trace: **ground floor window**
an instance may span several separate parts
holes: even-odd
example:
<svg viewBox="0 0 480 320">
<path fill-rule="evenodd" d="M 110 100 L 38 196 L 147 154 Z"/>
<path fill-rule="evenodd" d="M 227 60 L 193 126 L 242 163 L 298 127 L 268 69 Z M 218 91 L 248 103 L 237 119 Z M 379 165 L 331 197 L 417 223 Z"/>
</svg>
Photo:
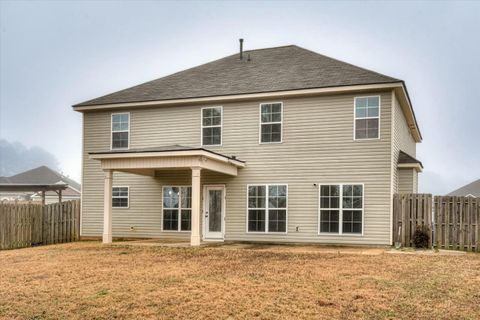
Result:
<svg viewBox="0 0 480 320">
<path fill-rule="evenodd" d="M 191 202 L 192 188 L 189 186 L 163 186 L 163 231 L 191 231 Z"/>
<path fill-rule="evenodd" d="M 362 234 L 363 224 L 363 193 L 363 184 L 329 184 L 327 185 L 320 185 L 319 204 L 320 204 L 319 213 L 319 232 L 333 234 Z"/>
<path fill-rule="evenodd" d="M 129 206 L 129 187 L 125 186 L 120 187 L 118 186 L 114 186 L 116 187 L 112 187 L 112 208 L 128 208 Z"/>
<path fill-rule="evenodd" d="M 287 185 L 248 185 L 248 197 L 247 228 L 248 232 L 287 232 Z"/>
</svg>

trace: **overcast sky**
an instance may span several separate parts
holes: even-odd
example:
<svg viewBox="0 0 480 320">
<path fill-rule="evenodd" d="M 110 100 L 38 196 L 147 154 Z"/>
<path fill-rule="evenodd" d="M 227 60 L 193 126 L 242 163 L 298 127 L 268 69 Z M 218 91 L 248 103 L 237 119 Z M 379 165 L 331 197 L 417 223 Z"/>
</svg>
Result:
<svg viewBox="0 0 480 320">
<path fill-rule="evenodd" d="M 295 44 L 406 81 L 424 140 L 418 147 L 418 158 L 424 162 L 425 170 L 420 177 L 421 192 L 444 193 L 480 177 L 480 24 L 480 2 L 364 2 L 188 2 L 120 1 L 90 2 L 0 1 L 0 138 L 29 146 L 40 146 L 56 156 L 64 173 L 79 180 L 81 172 L 81 115 L 71 110 L 71 105 L 237 52 L 239 37 L 245 38 L 245 48 L 250 49 Z"/>
</svg>

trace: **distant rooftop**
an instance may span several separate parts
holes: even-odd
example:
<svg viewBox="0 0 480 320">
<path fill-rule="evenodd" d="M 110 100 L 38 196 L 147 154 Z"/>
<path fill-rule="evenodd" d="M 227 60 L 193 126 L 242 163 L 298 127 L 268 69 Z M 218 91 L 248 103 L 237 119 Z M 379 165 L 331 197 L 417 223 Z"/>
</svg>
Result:
<svg viewBox="0 0 480 320">
<path fill-rule="evenodd" d="M 65 184 L 80 192 L 81 187 L 79 183 L 51 169 L 46 166 L 41 166 L 9 177 L 0 177 L 0 184 L 5 185 L 11 184 L 14 185 L 44 185 Z"/>
<path fill-rule="evenodd" d="M 466 185 L 447 194 L 449 196 L 466 196 L 470 195 L 476 197 L 480 197 L 480 179 L 478 179 Z"/>
</svg>

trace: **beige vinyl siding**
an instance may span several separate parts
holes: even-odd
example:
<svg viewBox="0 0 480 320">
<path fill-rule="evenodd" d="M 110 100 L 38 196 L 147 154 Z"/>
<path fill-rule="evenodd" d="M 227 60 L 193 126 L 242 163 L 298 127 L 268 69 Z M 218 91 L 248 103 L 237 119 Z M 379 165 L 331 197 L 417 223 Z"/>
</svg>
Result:
<svg viewBox="0 0 480 320">
<path fill-rule="evenodd" d="M 399 187 L 399 169 L 397 169 L 398 160 L 399 152 L 403 151 L 413 157 L 416 157 L 416 143 L 410 132 L 406 119 L 402 110 L 399 102 L 397 98 L 394 98 L 393 113 L 394 122 L 393 131 L 393 137 L 392 141 L 393 155 L 392 163 L 393 169 L 393 193 L 400 192 Z M 413 180 L 412 182 L 409 184 L 413 184 Z"/>
<path fill-rule="evenodd" d="M 398 172 L 398 193 L 416 193 L 417 191 L 417 172 L 415 169 L 407 168 L 405 169 L 399 169 Z"/>
<path fill-rule="evenodd" d="M 353 140 L 354 108 L 354 94 L 227 103 L 223 104 L 223 146 L 207 148 L 226 155 L 234 155 L 248 163 L 235 178 L 206 171 L 202 172 L 202 184 L 226 184 L 226 221 L 225 240 L 305 242 L 354 244 L 390 244 L 391 156 L 391 91 L 385 92 L 374 92 L 368 95 L 381 95 L 380 140 Z M 113 209 L 113 237 L 189 237 L 189 233 L 161 232 L 162 210 L 162 185 L 184 185 L 190 183 L 190 171 L 158 171 L 155 178 L 115 172 L 112 185 L 130 186 L 130 209 Z M 130 110 L 130 148 L 163 146 L 177 144 L 194 147 L 200 147 L 200 109 L 211 105 L 197 105 Z M 82 236 L 101 236 L 103 223 L 103 178 L 99 162 L 88 158 L 88 152 L 110 150 L 110 112 L 93 112 L 84 114 L 84 148 Z M 365 183 L 364 236 L 318 235 L 318 187 L 314 183 Z M 247 184 L 272 184 L 277 183 L 288 184 L 288 234 L 252 234 L 246 232 Z M 259 144 L 259 103 L 283 101 L 283 143 Z"/>
<path fill-rule="evenodd" d="M 413 176 L 413 192 L 416 193 L 418 192 L 418 172 L 415 170 L 414 169 Z"/>
</svg>

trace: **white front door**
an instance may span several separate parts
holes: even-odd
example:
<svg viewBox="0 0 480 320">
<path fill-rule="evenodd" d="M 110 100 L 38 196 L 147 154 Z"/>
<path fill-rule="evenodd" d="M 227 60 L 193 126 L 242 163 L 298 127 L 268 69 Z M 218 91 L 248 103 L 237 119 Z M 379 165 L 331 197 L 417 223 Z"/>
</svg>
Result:
<svg viewBox="0 0 480 320">
<path fill-rule="evenodd" d="M 224 227 L 225 205 L 225 186 L 205 186 L 204 189 L 204 238 L 206 240 L 223 240 L 224 236 Z"/>
</svg>

